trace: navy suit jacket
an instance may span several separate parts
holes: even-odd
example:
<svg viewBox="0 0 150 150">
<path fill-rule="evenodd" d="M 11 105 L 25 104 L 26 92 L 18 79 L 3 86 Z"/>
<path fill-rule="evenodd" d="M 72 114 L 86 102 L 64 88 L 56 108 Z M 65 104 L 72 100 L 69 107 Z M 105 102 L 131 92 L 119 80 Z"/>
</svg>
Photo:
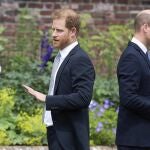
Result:
<svg viewBox="0 0 150 150">
<path fill-rule="evenodd" d="M 118 117 L 118 121 L 116 139 L 116 144 L 119 145 L 129 146 L 146 147 L 150 147 L 150 62 L 148 58 L 144 52 L 135 44 L 131 42 L 129 42 L 128 46 L 124 51 L 121 57 L 120 58 L 118 65 L 117 72 L 119 87 L 120 101 L 120 105 Z"/>
<path fill-rule="evenodd" d="M 89 58 L 85 52 L 81 49 L 79 45 L 77 45 L 68 55 L 63 62 L 60 67 L 57 73 L 54 90 L 54 95 L 52 96 L 48 95 L 46 98 L 46 109 L 52 111 L 52 117 L 57 136 L 60 143 L 65 150 L 89 150 L 89 124 L 88 107 L 90 103 L 92 96 L 93 86 L 95 77 L 95 73 L 94 68 Z"/>
</svg>

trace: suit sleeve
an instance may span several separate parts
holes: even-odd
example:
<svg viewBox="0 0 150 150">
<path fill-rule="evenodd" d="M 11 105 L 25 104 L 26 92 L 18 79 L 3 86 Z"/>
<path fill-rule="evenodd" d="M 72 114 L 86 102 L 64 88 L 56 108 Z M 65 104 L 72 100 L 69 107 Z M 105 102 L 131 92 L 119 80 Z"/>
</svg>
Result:
<svg viewBox="0 0 150 150">
<path fill-rule="evenodd" d="M 95 77 L 95 73 L 94 68 L 91 62 L 88 57 L 83 56 L 79 57 L 74 56 L 71 60 L 70 68 L 71 74 L 71 80 L 73 81 L 70 81 L 72 85 L 72 93 L 67 95 L 56 95 L 52 96 L 48 95 L 46 98 L 46 109 L 49 110 L 57 109 L 60 110 L 72 110 L 76 109 L 87 108 L 90 103 L 92 97 L 93 87 Z"/>
<path fill-rule="evenodd" d="M 142 77 L 141 68 L 138 58 L 132 54 L 128 55 L 125 55 L 127 56 L 123 57 L 118 66 L 118 73 L 117 71 L 119 85 L 120 101 L 121 105 L 122 105 L 131 111 L 133 111 L 138 114 L 145 118 L 150 119 L 150 97 L 140 95 L 139 92 L 140 86 L 140 82 Z"/>
</svg>

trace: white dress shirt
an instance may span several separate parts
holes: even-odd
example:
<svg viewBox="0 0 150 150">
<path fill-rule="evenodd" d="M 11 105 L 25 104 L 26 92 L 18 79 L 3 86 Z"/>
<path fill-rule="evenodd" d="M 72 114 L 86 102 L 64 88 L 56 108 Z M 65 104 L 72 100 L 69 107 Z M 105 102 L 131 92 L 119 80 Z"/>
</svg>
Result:
<svg viewBox="0 0 150 150">
<path fill-rule="evenodd" d="M 144 44 L 134 37 L 133 37 L 131 41 L 132 42 L 139 46 L 142 51 L 146 54 L 147 50 L 146 46 Z"/>
<path fill-rule="evenodd" d="M 61 55 L 60 62 L 58 67 L 54 76 L 54 84 L 55 82 L 56 76 L 59 68 L 63 62 L 64 60 L 70 52 L 78 43 L 77 41 L 76 41 L 72 43 L 63 49 L 59 51 Z M 54 125 L 53 124 L 51 113 L 51 111 L 47 111 L 47 109 L 44 114 L 44 122 L 48 128 L 48 126 L 50 126 Z M 52 88 L 51 92 L 50 90 L 50 95 L 53 95 L 54 93 L 53 94 L 54 90 L 54 88 L 55 84 Z"/>
</svg>

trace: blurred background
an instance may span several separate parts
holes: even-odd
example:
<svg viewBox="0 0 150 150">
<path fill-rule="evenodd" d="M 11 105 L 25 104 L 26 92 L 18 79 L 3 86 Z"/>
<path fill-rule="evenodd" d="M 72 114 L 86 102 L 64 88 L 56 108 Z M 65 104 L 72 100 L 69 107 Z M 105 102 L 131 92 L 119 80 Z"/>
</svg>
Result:
<svg viewBox="0 0 150 150">
<path fill-rule="evenodd" d="M 116 68 L 119 57 L 133 34 L 133 19 L 139 11 L 150 8 L 150 0 L 56 0 L 0 0 L 0 145 L 47 145 L 45 130 L 45 126 L 42 123 L 41 119 L 43 107 L 42 103 L 37 103 L 34 98 L 27 94 L 25 92 L 21 85 L 26 84 L 42 92 L 47 93 L 53 57 L 56 55 L 57 51 L 51 45 L 51 14 L 55 9 L 64 8 L 71 8 L 77 11 L 81 17 L 81 30 L 78 38 L 81 46 L 89 55 L 95 67 L 96 73 L 96 79 L 93 94 L 93 98 L 89 107 L 90 119 L 90 145 L 106 145 L 111 146 L 115 145 L 115 139 L 116 125 L 118 110 L 119 99 L 118 92 L 118 86 L 116 76 Z"/>
</svg>

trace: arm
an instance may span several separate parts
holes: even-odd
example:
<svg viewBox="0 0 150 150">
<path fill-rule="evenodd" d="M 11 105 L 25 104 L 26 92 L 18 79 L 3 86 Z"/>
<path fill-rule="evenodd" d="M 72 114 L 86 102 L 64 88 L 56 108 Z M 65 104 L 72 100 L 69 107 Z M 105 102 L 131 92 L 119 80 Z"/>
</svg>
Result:
<svg viewBox="0 0 150 150">
<path fill-rule="evenodd" d="M 95 75 L 95 72 L 92 64 L 88 57 L 82 56 L 84 57 L 76 57 L 72 58 L 71 63 L 71 69 L 70 67 L 71 77 L 72 81 L 70 81 L 70 84 L 72 84 L 72 93 L 67 95 L 56 95 L 52 96 L 48 95 L 46 98 L 46 109 L 48 110 L 57 109 L 61 110 L 65 109 L 69 109 L 71 110 L 76 109 L 87 108 L 91 100 L 92 96 L 93 87 Z"/>
</svg>

